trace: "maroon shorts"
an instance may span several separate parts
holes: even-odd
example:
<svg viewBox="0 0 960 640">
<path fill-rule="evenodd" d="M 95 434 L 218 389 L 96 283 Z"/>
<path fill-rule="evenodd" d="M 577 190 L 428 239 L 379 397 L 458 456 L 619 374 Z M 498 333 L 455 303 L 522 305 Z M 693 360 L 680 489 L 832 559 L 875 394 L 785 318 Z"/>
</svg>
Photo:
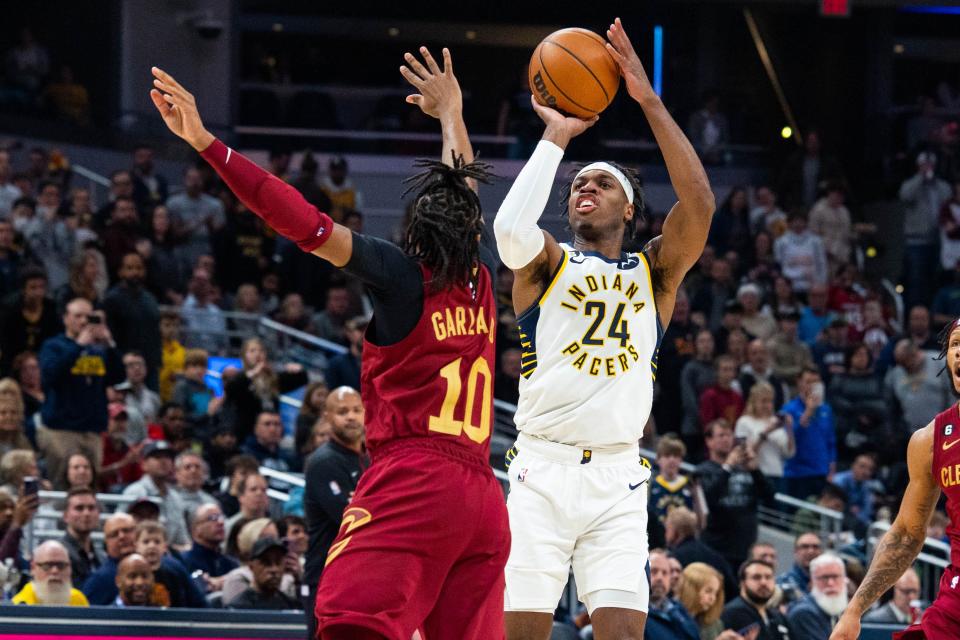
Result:
<svg viewBox="0 0 960 640">
<path fill-rule="evenodd" d="M 943 640 L 960 637 L 960 571 L 951 564 L 945 570 L 941 578 L 937 597 L 929 608 L 925 610 L 919 623 L 912 625 L 902 632 L 896 633 L 892 636 L 894 640 Z"/>
<path fill-rule="evenodd" d="M 334 627 L 360 627 L 374 631 L 392 640 L 409 640 L 416 629 L 420 629 L 425 640 L 496 640 L 504 637 L 503 617 L 504 569 L 510 550 L 510 535 L 504 495 L 488 464 L 454 445 L 423 438 L 388 444 L 361 479 L 327 559 L 318 588 L 315 610 L 320 631 Z"/>
</svg>

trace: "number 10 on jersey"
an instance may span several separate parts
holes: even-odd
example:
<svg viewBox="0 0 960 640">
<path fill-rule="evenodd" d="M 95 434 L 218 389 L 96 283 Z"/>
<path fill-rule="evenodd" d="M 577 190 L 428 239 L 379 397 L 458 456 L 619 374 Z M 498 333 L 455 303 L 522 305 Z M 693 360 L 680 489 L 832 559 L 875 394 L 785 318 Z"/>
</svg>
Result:
<svg viewBox="0 0 960 640">
<path fill-rule="evenodd" d="M 491 398 L 493 382 L 488 363 L 483 357 L 479 357 L 472 364 L 466 378 L 466 395 L 463 419 L 457 419 L 454 414 L 464 387 L 461 371 L 462 358 L 458 358 L 440 369 L 440 375 L 446 382 L 446 391 L 439 415 L 430 415 L 428 426 L 430 431 L 456 436 L 465 433 L 469 439 L 477 443 L 482 443 L 488 439 L 491 431 Z M 472 423 L 477 394 L 477 386 L 482 383 L 480 418 L 478 426 Z"/>
</svg>

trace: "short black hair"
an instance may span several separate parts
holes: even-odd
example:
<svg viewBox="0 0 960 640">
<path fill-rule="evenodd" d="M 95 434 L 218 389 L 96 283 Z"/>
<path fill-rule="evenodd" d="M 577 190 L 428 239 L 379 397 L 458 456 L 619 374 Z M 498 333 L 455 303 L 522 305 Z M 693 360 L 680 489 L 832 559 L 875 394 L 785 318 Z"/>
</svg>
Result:
<svg viewBox="0 0 960 640">
<path fill-rule="evenodd" d="M 758 564 L 768 568 L 775 573 L 776 571 L 775 567 L 770 563 L 761 559 L 748 559 L 740 565 L 738 572 L 738 577 L 741 582 L 745 581 L 746 571 L 750 566 Z"/>
<path fill-rule="evenodd" d="M 45 270 L 41 265 L 31 264 L 21 270 L 20 275 L 20 280 L 21 288 L 25 287 L 27 283 L 33 280 L 42 280 L 46 282 L 48 281 L 48 276 Z"/>
</svg>

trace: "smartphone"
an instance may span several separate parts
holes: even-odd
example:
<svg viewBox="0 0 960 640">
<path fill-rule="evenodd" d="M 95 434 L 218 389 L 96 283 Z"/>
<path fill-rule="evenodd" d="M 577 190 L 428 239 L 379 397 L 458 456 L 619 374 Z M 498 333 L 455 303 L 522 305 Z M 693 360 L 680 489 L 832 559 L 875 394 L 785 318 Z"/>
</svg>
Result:
<svg viewBox="0 0 960 640">
<path fill-rule="evenodd" d="M 101 316 L 97 314 L 91 314 L 87 316 L 87 320 L 89 324 L 101 324 L 102 320 Z"/>
<path fill-rule="evenodd" d="M 23 495 L 26 496 L 36 495 L 39 491 L 39 478 L 32 476 L 25 476 L 23 480 Z"/>
<path fill-rule="evenodd" d="M 739 635 L 743 636 L 751 632 L 760 627 L 760 622 L 755 622 L 737 631 Z"/>
<path fill-rule="evenodd" d="M 811 394 L 814 400 L 817 405 L 822 404 L 824 399 L 824 392 L 825 392 L 823 383 L 818 381 L 818 382 L 813 383 Z"/>
<path fill-rule="evenodd" d="M 742 436 L 735 437 L 733 446 L 738 447 L 742 447 L 746 445 L 746 438 Z"/>
</svg>

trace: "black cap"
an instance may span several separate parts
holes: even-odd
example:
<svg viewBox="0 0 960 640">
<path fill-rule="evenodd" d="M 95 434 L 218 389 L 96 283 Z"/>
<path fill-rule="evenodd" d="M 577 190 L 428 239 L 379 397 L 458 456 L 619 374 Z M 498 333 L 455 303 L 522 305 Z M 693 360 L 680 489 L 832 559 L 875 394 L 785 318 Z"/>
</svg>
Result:
<svg viewBox="0 0 960 640">
<path fill-rule="evenodd" d="M 790 321 L 800 321 L 801 316 L 798 310 L 794 307 L 784 307 L 776 313 L 776 319 L 779 321 L 787 320 Z"/>
<path fill-rule="evenodd" d="M 251 558 L 258 558 L 267 552 L 273 549 L 278 549 L 286 553 L 287 549 L 285 545 L 281 541 L 274 537 L 265 537 L 257 540 L 254 544 L 251 553 Z"/>
<path fill-rule="evenodd" d="M 146 458 L 153 456 L 168 456 L 172 458 L 176 458 L 176 452 L 166 440 L 155 440 L 153 441 L 149 441 L 143 450 L 143 457 Z"/>
<path fill-rule="evenodd" d="M 160 505 L 155 502 L 149 497 L 143 496 L 131 503 L 127 509 L 127 513 L 133 515 L 138 514 L 145 519 L 155 519 L 159 518 L 160 510 Z"/>
</svg>

